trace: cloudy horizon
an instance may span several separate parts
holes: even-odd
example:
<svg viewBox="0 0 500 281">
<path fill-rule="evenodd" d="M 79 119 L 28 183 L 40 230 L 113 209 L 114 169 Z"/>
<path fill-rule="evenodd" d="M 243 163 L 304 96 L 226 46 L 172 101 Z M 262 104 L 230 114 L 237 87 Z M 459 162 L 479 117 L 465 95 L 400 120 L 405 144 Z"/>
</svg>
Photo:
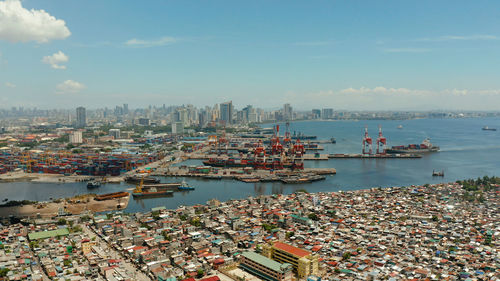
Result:
<svg viewBox="0 0 500 281">
<path fill-rule="evenodd" d="M 137 108 L 154 104 L 192 104 L 199 107 L 231 100 L 238 108 L 248 104 L 263 108 L 274 108 L 288 102 L 298 110 L 326 107 L 348 110 L 497 110 L 500 103 L 500 84 L 495 74 L 499 71 L 500 47 L 499 18 L 495 15 L 500 3 L 490 2 L 455 5 L 456 1 L 387 1 L 382 5 L 366 1 L 348 3 L 339 1 L 321 2 L 299 2 L 291 1 L 238 3 L 226 1 L 180 3 L 173 1 L 124 2 L 116 0 L 104 2 L 93 0 L 84 3 L 59 0 L 0 0 L 0 109 L 16 106 L 47 108 L 71 108 L 81 105 L 94 108 L 127 103 Z"/>
</svg>

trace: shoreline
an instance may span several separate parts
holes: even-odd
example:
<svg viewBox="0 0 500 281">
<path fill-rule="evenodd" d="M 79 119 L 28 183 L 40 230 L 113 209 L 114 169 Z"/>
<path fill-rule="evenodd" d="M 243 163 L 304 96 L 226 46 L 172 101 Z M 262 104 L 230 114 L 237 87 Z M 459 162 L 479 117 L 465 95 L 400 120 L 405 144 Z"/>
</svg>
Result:
<svg viewBox="0 0 500 281">
<path fill-rule="evenodd" d="M 22 182 L 49 183 L 66 183 L 85 182 L 91 179 L 99 178 L 101 177 L 82 175 L 69 175 L 57 174 L 35 173 L 27 173 L 23 171 L 18 171 L 14 172 L 11 172 L 0 175 L 0 183 L 7 182 Z M 115 177 L 106 177 L 106 183 L 118 183 L 124 181 L 124 176 L 117 176 Z"/>
<path fill-rule="evenodd" d="M 113 211 L 126 209 L 129 203 L 130 195 L 120 198 L 101 201 L 95 200 L 95 194 L 84 194 L 69 198 L 56 199 L 51 202 L 42 202 L 40 201 L 32 204 L 15 206 L 0 206 L 0 217 L 7 217 L 11 216 L 18 217 L 48 217 L 57 216 L 62 209 L 67 214 L 78 215 L 86 211 L 97 212 Z"/>
</svg>

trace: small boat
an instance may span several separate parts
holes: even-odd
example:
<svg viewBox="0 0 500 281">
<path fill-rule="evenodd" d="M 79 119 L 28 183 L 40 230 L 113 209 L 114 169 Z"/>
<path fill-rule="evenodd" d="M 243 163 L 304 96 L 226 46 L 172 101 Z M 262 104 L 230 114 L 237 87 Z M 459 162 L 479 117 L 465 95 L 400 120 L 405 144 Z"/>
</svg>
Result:
<svg viewBox="0 0 500 281">
<path fill-rule="evenodd" d="M 260 182 L 260 179 L 259 178 L 251 177 L 240 177 L 239 180 L 246 183 L 253 183 Z"/>
<path fill-rule="evenodd" d="M 191 190 L 195 190 L 195 188 L 189 185 L 189 184 L 184 181 L 182 181 L 181 185 L 177 188 L 180 190 L 184 191 Z"/>
<path fill-rule="evenodd" d="M 494 128 L 490 128 L 487 126 L 486 126 L 482 128 L 482 130 L 487 131 L 495 131 L 498 129 Z"/>
<path fill-rule="evenodd" d="M 399 129 L 403 129 L 403 126 L 402 125 L 398 125 L 397 128 Z"/>
<path fill-rule="evenodd" d="M 333 137 L 330 139 L 331 143 L 335 144 L 336 142 L 336 138 Z"/>
<path fill-rule="evenodd" d="M 87 188 L 97 188 L 101 186 L 101 182 L 97 181 L 91 181 L 87 183 Z"/>
<path fill-rule="evenodd" d="M 433 170 L 432 176 L 434 177 L 437 176 L 444 177 L 444 171 L 437 171 Z"/>
<path fill-rule="evenodd" d="M 220 180 L 222 179 L 222 176 L 220 175 L 207 175 L 202 177 L 205 179 Z"/>
</svg>

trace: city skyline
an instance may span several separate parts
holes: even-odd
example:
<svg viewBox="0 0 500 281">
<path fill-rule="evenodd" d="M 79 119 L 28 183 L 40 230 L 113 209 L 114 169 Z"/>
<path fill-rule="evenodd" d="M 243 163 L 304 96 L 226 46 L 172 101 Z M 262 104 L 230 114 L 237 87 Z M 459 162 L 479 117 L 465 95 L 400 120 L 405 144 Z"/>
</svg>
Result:
<svg viewBox="0 0 500 281">
<path fill-rule="evenodd" d="M 420 1 L 416 4 L 390 0 L 382 5 L 369 2 L 348 3 L 338 2 L 314 2 L 236 3 L 224 1 L 183 3 L 156 1 L 144 3 L 107 1 L 101 2 L 69 3 L 62 1 L 5 0 L 0 2 L 0 101 L 3 107 L 73 108 L 79 106 L 94 108 L 126 103 L 139 107 L 151 104 L 191 104 L 198 106 L 232 100 L 235 107 L 242 108 L 248 104 L 263 108 L 272 108 L 288 103 L 299 111 L 323 106 L 346 110 L 497 110 L 496 104 L 500 103 L 500 86 L 497 79 L 500 36 L 497 32 L 500 21 L 496 15 L 500 4 L 482 0 L 482 5 L 463 1 Z"/>
</svg>

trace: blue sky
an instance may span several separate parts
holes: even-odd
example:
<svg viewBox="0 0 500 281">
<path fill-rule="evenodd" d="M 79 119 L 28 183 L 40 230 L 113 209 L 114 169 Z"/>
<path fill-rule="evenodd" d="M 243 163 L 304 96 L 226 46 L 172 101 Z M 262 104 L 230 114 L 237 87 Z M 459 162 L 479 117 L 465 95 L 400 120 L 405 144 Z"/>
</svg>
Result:
<svg viewBox="0 0 500 281">
<path fill-rule="evenodd" d="M 299 109 L 330 107 L 338 109 L 469 109 L 498 110 L 500 102 L 500 30 L 500 1 L 201 1 L 134 1 L 0 0 L 0 107 L 20 106 L 37 106 L 41 108 L 58 108 L 79 106 L 98 107 L 127 103 L 132 107 L 154 104 L 192 104 L 199 106 L 233 100 L 237 107 L 250 104 L 266 108 L 277 107 L 286 102 Z M 45 19 L 46 24 L 40 24 L 39 18 Z"/>
</svg>

